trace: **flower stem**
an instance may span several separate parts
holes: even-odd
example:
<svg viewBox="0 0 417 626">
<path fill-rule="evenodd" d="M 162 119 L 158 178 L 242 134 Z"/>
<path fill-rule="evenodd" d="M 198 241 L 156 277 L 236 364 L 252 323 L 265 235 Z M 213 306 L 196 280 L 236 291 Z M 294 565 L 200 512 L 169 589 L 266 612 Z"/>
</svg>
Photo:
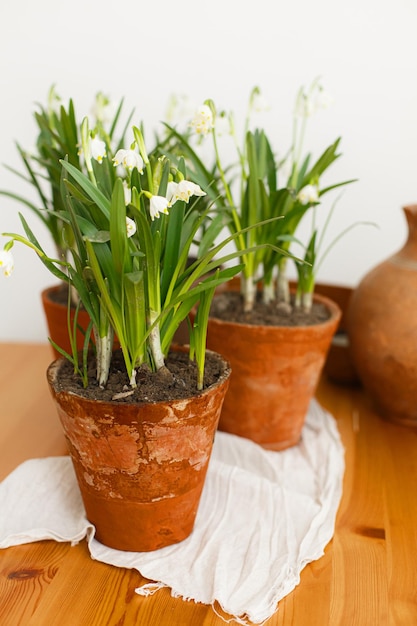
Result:
<svg viewBox="0 0 417 626">
<path fill-rule="evenodd" d="M 94 325 L 93 330 L 96 345 L 97 355 L 97 379 L 99 386 L 103 388 L 107 382 L 108 378 L 112 353 L 114 336 L 113 328 L 109 324 L 107 333 L 102 338 Z"/>
<path fill-rule="evenodd" d="M 286 273 L 286 259 L 282 259 L 278 267 L 277 286 L 277 302 L 282 302 L 289 303 L 290 299 L 289 282 Z"/>
<path fill-rule="evenodd" d="M 149 324 L 152 328 L 149 335 L 149 343 L 155 367 L 158 370 L 165 365 L 164 357 L 161 346 L 160 330 L 158 322 L 155 325 L 155 321 L 159 315 L 156 312 L 151 310 L 149 314 Z"/>
<path fill-rule="evenodd" d="M 245 277 L 243 274 L 241 278 L 242 284 L 242 292 L 244 300 L 244 312 L 248 312 L 252 311 L 254 306 L 256 295 L 256 283 L 252 275 Z"/>
</svg>

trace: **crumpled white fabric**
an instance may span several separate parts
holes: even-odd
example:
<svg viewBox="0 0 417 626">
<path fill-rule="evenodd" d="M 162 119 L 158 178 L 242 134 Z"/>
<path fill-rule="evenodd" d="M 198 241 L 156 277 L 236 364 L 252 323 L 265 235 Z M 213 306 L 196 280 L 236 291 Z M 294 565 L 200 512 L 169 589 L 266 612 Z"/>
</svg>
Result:
<svg viewBox="0 0 417 626">
<path fill-rule="evenodd" d="M 334 418 L 314 400 L 309 409 L 300 444 L 283 452 L 269 452 L 248 440 L 221 432 L 217 432 L 212 456 L 194 530 L 190 537 L 178 544 L 148 553 L 123 552 L 108 548 L 94 539 L 95 529 L 86 518 L 71 462 L 69 457 L 54 457 L 25 461 L 0 484 L 0 548 L 46 539 L 75 543 L 86 537 L 92 558 L 112 565 L 136 569 L 145 577 L 156 582 L 143 585 L 136 590 L 140 595 L 148 595 L 165 586 L 170 587 L 173 596 L 208 604 L 218 603 L 237 623 L 263 623 L 277 610 L 278 602 L 299 583 L 300 573 L 306 564 L 319 558 L 333 535 L 336 513 L 341 497 L 344 468 L 344 452 Z"/>
</svg>

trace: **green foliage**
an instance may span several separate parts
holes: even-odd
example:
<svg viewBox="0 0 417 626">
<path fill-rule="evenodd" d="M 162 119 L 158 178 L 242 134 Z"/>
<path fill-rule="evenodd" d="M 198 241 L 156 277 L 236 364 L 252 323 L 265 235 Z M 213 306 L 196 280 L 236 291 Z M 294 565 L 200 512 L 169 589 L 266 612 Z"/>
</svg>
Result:
<svg viewBox="0 0 417 626">
<path fill-rule="evenodd" d="M 255 88 L 250 95 L 242 145 L 236 135 L 233 115 L 217 111 L 213 100 L 207 100 L 185 132 L 181 133 L 172 125 L 166 125 L 166 135 L 159 145 L 174 161 L 180 152 L 185 157 L 190 177 L 204 187 L 210 183 L 208 193 L 222 219 L 222 225 L 235 235 L 235 243 L 238 250 L 247 252 L 242 255 L 242 288 L 246 310 L 250 310 L 254 302 L 255 284 L 262 280 L 264 287 L 264 299 L 270 296 L 273 283 L 277 281 L 276 296 L 278 300 L 289 296 L 286 269 L 288 259 L 293 258 L 300 276 L 307 274 L 313 278 L 315 274 L 311 269 L 316 257 L 311 253 L 300 259 L 292 255 L 292 246 L 297 240 L 298 227 L 309 211 L 322 203 L 323 196 L 336 188 L 354 181 L 348 180 L 325 187 L 320 186 L 322 176 L 340 156 L 339 149 L 340 137 L 327 147 L 317 159 L 313 161 L 311 153 L 304 154 L 303 143 L 307 116 L 323 95 L 321 86 L 315 81 L 307 94 L 302 88 L 297 97 L 292 145 L 286 162 L 279 161 L 264 130 L 259 128 L 250 129 L 250 119 L 259 90 Z M 225 166 L 220 153 L 217 123 L 229 119 L 229 130 L 236 149 L 236 161 Z M 199 144 L 211 138 L 214 158 L 208 166 L 199 155 Z M 200 134 L 198 141 L 190 128 L 194 127 Z M 299 289 L 306 285 L 308 281 L 302 280 Z M 285 166 L 289 166 L 289 174 L 284 174 Z M 308 282 L 309 289 L 314 288 L 314 283 Z M 305 248 L 310 249 L 311 241 Z"/>
<path fill-rule="evenodd" d="M 36 147 L 33 153 L 29 153 L 17 142 L 16 146 L 22 163 L 22 172 L 7 165 L 4 166 L 14 174 L 28 187 L 28 197 L 6 190 L 0 190 L 0 195 L 10 198 L 33 211 L 49 231 L 59 257 L 66 258 L 68 248 L 72 245 L 73 234 L 65 221 L 60 220 L 58 216 L 64 208 L 64 201 L 61 194 L 61 159 L 65 159 L 76 168 L 83 170 L 83 161 L 80 155 L 80 121 L 77 117 L 73 100 L 69 99 L 68 103 L 64 105 L 52 85 L 46 105 L 39 104 L 33 115 L 37 130 Z M 114 153 L 122 142 L 127 128 L 126 124 L 116 142 L 116 135 L 122 111 L 123 101 L 121 101 L 109 124 L 108 132 L 98 113 L 94 121 L 94 129 L 105 141 L 109 153 Z M 101 183 L 109 194 L 113 185 L 115 176 L 112 164 L 107 160 L 104 164 L 105 176 L 101 175 Z M 108 102 L 102 94 L 96 94 L 96 110 L 100 102 L 105 107 Z"/>
<path fill-rule="evenodd" d="M 206 192 L 194 183 L 187 181 L 184 162 L 180 159 L 176 168 L 164 155 L 148 154 L 139 127 L 132 127 L 133 141 L 128 148 L 112 154 L 110 143 L 93 145 L 97 129 L 91 131 L 87 117 L 82 122 L 76 141 L 81 137 L 82 161 L 72 162 L 68 155 L 58 161 L 60 200 L 53 209 L 54 216 L 73 236 L 67 240 L 67 258 L 50 259 L 45 253 L 22 215 L 21 219 L 25 234 L 3 233 L 11 238 L 5 247 L 9 250 L 14 242 L 22 243 L 33 249 L 50 272 L 76 290 L 80 301 L 91 318 L 91 327 L 86 334 L 81 364 L 76 353 L 75 339 L 76 322 L 72 325 L 73 355 L 67 355 L 86 383 L 86 355 L 92 331 L 97 351 L 97 380 L 105 386 L 109 370 L 114 332 L 120 343 L 131 385 L 136 386 L 136 369 L 144 364 L 156 371 L 162 367 L 179 325 L 188 318 L 192 309 L 196 310 L 195 325 L 189 324 L 191 352 L 197 363 L 199 389 L 203 388 L 207 324 L 210 305 L 215 288 L 241 271 L 243 266 L 223 267 L 225 263 L 240 256 L 245 251 L 222 253 L 223 248 L 239 236 L 237 232 L 219 243 L 215 243 L 218 225 L 212 215 L 212 205 L 205 200 Z M 192 247 L 197 246 L 197 259 L 189 265 Z M 198 248 L 199 237 L 202 232 L 202 246 Z"/>
</svg>

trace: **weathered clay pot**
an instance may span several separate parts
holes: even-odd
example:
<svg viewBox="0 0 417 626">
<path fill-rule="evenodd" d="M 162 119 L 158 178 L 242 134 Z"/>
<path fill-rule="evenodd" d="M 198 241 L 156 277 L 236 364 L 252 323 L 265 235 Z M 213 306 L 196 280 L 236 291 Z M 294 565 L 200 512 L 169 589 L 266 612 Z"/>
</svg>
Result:
<svg viewBox="0 0 417 626">
<path fill-rule="evenodd" d="M 55 360 L 48 369 L 47 377 L 64 431 L 89 521 L 96 526 L 96 540 L 112 548 L 130 551 L 151 551 L 184 540 L 192 531 L 207 470 L 213 442 L 224 397 L 229 384 L 230 366 L 219 356 L 215 356 L 221 361 L 222 373 L 217 383 L 193 398 L 163 402 L 135 404 L 89 400 L 60 389 L 59 374 L 63 359 Z"/>
<path fill-rule="evenodd" d="M 232 372 L 229 390 L 224 403 L 218 429 L 248 438 L 268 449 L 281 450 L 296 445 L 299 441 L 310 401 L 314 395 L 330 344 L 341 316 L 340 308 L 331 300 L 321 296 L 315 296 L 315 300 L 324 303 L 331 313 L 330 318 L 323 323 L 311 326 L 288 327 L 260 326 L 230 322 L 209 317 L 207 344 L 211 350 L 220 351 L 231 364 Z"/>
<path fill-rule="evenodd" d="M 410 426 L 417 426 L 417 247 L 417 205 L 403 207 L 409 230 L 406 244 L 396 253 L 370 271 L 361 281 L 351 297 L 347 320 L 350 342 L 351 356 L 361 381 L 373 400 L 377 409 L 384 418 Z"/>
<path fill-rule="evenodd" d="M 70 354 L 72 354 L 68 331 L 68 324 L 67 305 L 57 301 L 54 297 L 62 288 L 61 284 L 44 289 L 41 294 L 42 303 L 47 323 L 49 337 L 60 347 Z M 89 316 L 85 310 L 80 310 L 78 314 L 77 321 L 78 325 L 86 331 L 89 323 Z M 78 329 L 76 338 L 78 351 L 82 349 L 84 342 L 84 334 Z M 58 358 L 61 356 L 55 348 L 51 345 L 54 357 Z M 75 309 L 71 313 L 71 324 L 73 324 Z"/>
<path fill-rule="evenodd" d="M 57 345 L 68 353 L 72 355 L 72 350 L 68 330 L 68 317 L 67 304 L 59 301 L 55 296 L 66 285 L 59 285 L 47 288 L 41 292 L 41 297 L 48 328 L 48 335 Z M 90 320 L 88 313 L 83 309 L 79 309 L 77 317 L 76 343 L 78 351 L 83 349 L 85 338 L 85 331 L 87 330 Z M 60 358 L 61 355 L 51 343 L 51 347 L 54 358 Z M 75 313 L 75 308 L 70 312 L 71 328 L 73 328 Z M 115 349 L 121 347 L 116 336 L 113 344 Z M 94 342 L 94 338 L 91 333 L 90 341 Z"/>
<path fill-rule="evenodd" d="M 336 331 L 333 337 L 326 359 L 323 370 L 329 379 L 337 384 L 350 385 L 354 385 L 359 384 L 359 379 L 350 354 L 350 349 L 349 338 L 346 327 L 347 325 L 347 313 L 351 296 L 353 291 L 351 287 L 333 284 L 320 283 L 316 283 L 315 288 L 315 293 L 329 298 L 337 304 L 341 308 L 342 315 Z"/>
</svg>

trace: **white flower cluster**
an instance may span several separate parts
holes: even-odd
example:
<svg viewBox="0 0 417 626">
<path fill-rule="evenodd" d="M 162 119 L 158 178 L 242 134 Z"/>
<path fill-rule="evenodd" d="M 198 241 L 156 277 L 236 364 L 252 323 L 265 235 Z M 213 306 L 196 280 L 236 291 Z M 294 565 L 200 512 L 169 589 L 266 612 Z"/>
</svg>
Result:
<svg viewBox="0 0 417 626">
<path fill-rule="evenodd" d="M 167 194 L 166 196 L 153 195 L 150 199 L 150 211 L 151 219 L 153 220 L 160 217 L 160 213 L 168 214 L 168 209 L 179 200 L 185 201 L 187 204 L 192 196 L 203 196 L 207 194 L 196 184 L 190 181 L 183 180 L 178 183 L 172 181 L 168 183 Z"/>
<path fill-rule="evenodd" d="M 101 164 L 103 160 L 107 155 L 106 150 L 106 145 L 104 141 L 99 138 L 100 137 L 94 136 L 96 137 L 92 138 L 90 143 L 91 155 L 95 160 Z"/>
<path fill-rule="evenodd" d="M 300 190 L 297 196 L 297 200 L 303 205 L 315 203 L 319 202 L 319 193 L 318 189 L 316 185 L 308 184 Z"/>
<path fill-rule="evenodd" d="M 214 126 L 213 115 L 212 111 L 208 105 L 204 104 L 198 108 L 192 121 L 190 125 L 194 130 L 196 134 L 206 136 L 212 130 Z"/>
<path fill-rule="evenodd" d="M 296 117 L 305 118 L 312 116 L 315 113 L 320 110 L 329 108 L 333 103 L 334 99 L 321 85 L 316 83 L 308 94 L 303 89 L 299 95 L 296 102 L 294 114 Z"/>
<path fill-rule="evenodd" d="M 136 225 L 135 221 L 128 217 L 126 217 L 126 229 L 128 238 L 132 237 L 135 233 L 137 229 L 136 230 Z"/>
<path fill-rule="evenodd" d="M 173 182 L 169 182 L 166 196 L 150 195 L 150 215 L 152 220 L 159 218 L 161 213 L 168 214 L 168 210 L 178 199 L 188 203 L 191 196 L 201 196 L 206 195 L 199 186 L 189 181 L 183 180 L 178 183 Z M 135 167 L 142 174 L 144 167 L 144 162 L 142 156 L 135 150 L 134 145 L 129 149 L 119 149 L 116 153 L 112 160 L 114 167 L 123 166 L 130 174 Z M 96 137 L 90 140 L 91 156 L 100 163 L 107 156 L 105 142 Z M 136 226 L 134 221 L 127 218 L 127 232 L 129 237 L 133 235 L 136 230 Z M 125 198 L 126 204 L 129 204 L 131 197 L 129 186 L 125 185 Z M 211 114 L 209 107 L 206 107 Z"/>
<path fill-rule="evenodd" d="M 119 149 L 116 153 L 113 159 L 114 166 L 122 165 L 125 169 L 131 171 L 136 167 L 141 174 L 144 166 L 143 160 L 139 153 L 132 149 Z"/>
<path fill-rule="evenodd" d="M 12 253 L 8 250 L 0 250 L 0 268 L 3 272 L 6 277 L 10 276 L 14 268 L 14 262 Z"/>
</svg>

